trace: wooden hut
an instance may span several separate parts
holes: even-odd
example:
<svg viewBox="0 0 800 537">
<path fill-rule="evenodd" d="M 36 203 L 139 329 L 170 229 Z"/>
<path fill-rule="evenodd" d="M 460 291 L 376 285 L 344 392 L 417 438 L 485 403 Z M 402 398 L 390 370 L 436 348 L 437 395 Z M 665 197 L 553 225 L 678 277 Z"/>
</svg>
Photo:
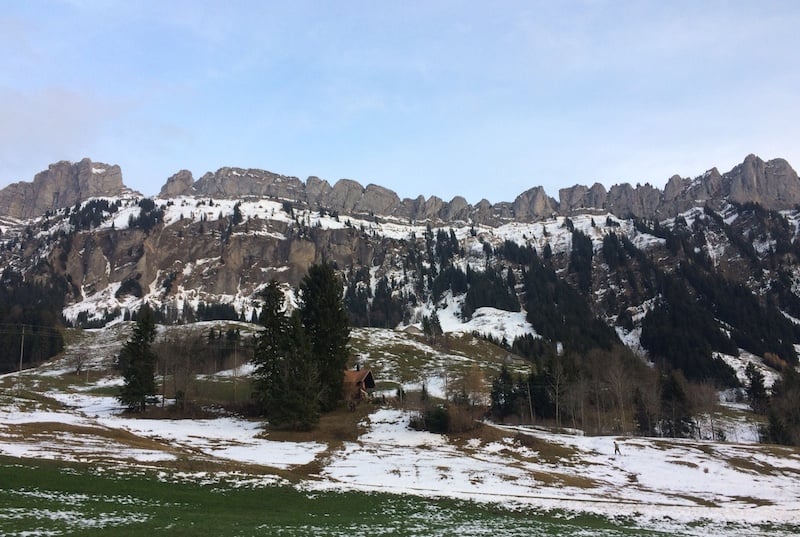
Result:
<svg viewBox="0 0 800 537">
<path fill-rule="evenodd" d="M 368 398 L 370 391 L 375 388 L 375 381 L 370 369 L 356 369 L 354 370 L 348 370 L 344 372 L 343 397 L 344 401 L 358 401 Z"/>
</svg>

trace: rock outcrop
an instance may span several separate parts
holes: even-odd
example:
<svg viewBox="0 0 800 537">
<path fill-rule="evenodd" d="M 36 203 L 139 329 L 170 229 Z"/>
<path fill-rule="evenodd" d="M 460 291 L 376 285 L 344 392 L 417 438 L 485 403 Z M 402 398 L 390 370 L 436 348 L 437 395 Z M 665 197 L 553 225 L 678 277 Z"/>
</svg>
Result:
<svg viewBox="0 0 800 537">
<path fill-rule="evenodd" d="M 549 217 L 557 212 L 557 203 L 552 198 L 548 197 L 542 187 L 538 186 L 528 190 L 517 197 L 513 204 L 513 210 L 515 218 L 519 220 L 528 220 Z"/>
<path fill-rule="evenodd" d="M 166 183 L 162 187 L 159 194 L 159 198 L 171 198 L 191 194 L 194 181 L 192 173 L 187 170 L 181 170 L 169 178 L 168 178 Z"/>
<path fill-rule="evenodd" d="M 752 154 L 747 156 L 743 163 L 737 166 L 723 177 L 727 183 L 728 196 L 731 201 L 740 203 L 755 202 L 769 209 L 781 209 L 797 206 L 800 202 L 800 184 L 798 184 L 798 175 L 784 159 L 776 159 L 766 162 Z"/>
<path fill-rule="evenodd" d="M 607 196 L 607 192 L 605 188 L 602 184 L 595 183 L 590 189 L 583 185 L 576 185 L 572 187 L 559 190 L 559 211 L 566 215 L 591 208 L 601 209 L 605 207 Z"/>
<path fill-rule="evenodd" d="M 717 207 L 727 201 L 735 203 L 756 203 L 769 210 L 791 209 L 800 204 L 800 181 L 797 174 L 784 159 L 775 159 L 766 162 L 754 155 L 748 155 L 744 162 L 722 175 L 715 167 L 694 179 L 682 178 L 676 175 L 670 178 L 662 191 L 648 184 L 633 186 L 626 183 L 612 186 L 607 193 L 602 185 L 596 184 L 590 189 L 581 185 L 559 190 L 558 213 L 567 215 L 573 212 L 590 209 L 608 211 L 620 217 L 634 217 L 652 219 L 662 219 L 672 217 L 693 207 L 707 205 Z"/>
<path fill-rule="evenodd" d="M 39 216 L 51 210 L 67 207 L 92 197 L 104 197 L 119 196 L 131 193 L 123 184 L 120 166 L 94 162 L 87 158 L 77 163 L 62 161 L 50 165 L 48 169 L 37 174 L 32 183 L 21 182 L 10 185 L 0 191 L 0 214 L 15 218 L 31 218 Z"/>
<path fill-rule="evenodd" d="M 788 209 L 800 205 L 800 181 L 797 174 L 784 159 L 765 161 L 754 155 L 748 155 L 743 163 L 722 175 L 715 167 L 695 179 L 672 176 L 662 190 L 647 184 L 633 186 L 627 183 L 612 186 L 609 190 L 597 182 L 590 187 L 577 185 L 559 190 L 559 201 L 548 196 L 541 186 L 522 192 L 512 203 L 504 202 L 493 204 L 483 200 L 473 207 L 460 195 L 447 202 L 435 196 L 400 199 L 394 191 L 375 184 L 364 186 L 354 180 L 340 179 L 332 187 L 327 181 L 311 176 L 304 182 L 295 177 L 276 174 L 265 170 L 226 167 L 205 174 L 196 182 L 189 170 L 182 170 L 170 177 L 161 189 L 159 197 L 195 196 L 225 198 L 268 197 L 291 200 L 315 209 L 322 208 L 340 213 L 392 217 L 420 221 L 469 222 L 491 224 L 509 220 L 527 221 L 584 211 L 610 212 L 618 216 L 657 219 L 669 218 L 692 207 L 708 204 L 718 206 L 727 201 L 738 203 L 754 202 L 770 210 Z M 48 210 L 69 206 L 94 196 L 115 196 L 131 192 L 123 185 L 120 167 L 84 160 L 78 163 L 58 162 L 37 175 L 32 183 L 16 183 L 0 191 L 0 214 L 17 218 L 36 217 Z"/>
</svg>

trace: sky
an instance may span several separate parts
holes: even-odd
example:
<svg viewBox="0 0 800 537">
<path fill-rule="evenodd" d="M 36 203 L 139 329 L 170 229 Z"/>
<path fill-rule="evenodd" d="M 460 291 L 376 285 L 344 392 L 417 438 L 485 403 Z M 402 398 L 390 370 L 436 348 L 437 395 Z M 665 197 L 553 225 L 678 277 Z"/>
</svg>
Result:
<svg viewBox="0 0 800 537">
<path fill-rule="evenodd" d="M 673 173 L 692 178 L 715 166 L 724 173 L 753 153 L 765 159 L 783 158 L 800 168 L 800 56 L 797 52 L 800 3 L 793 1 L 448 1 L 228 1 L 0 0 L 0 186 L 30 180 L 52 162 L 85 158 L 121 166 L 125 184 L 147 195 L 156 195 L 169 176 L 186 168 L 196 177 L 224 166 L 263 169 L 304 179 L 313 175 L 333 183 L 341 178 L 382 185 L 404 197 L 463 196 L 471 203 L 509 201 L 536 185 L 557 198 L 559 189 L 578 184 L 650 183 L 661 188 Z"/>
</svg>

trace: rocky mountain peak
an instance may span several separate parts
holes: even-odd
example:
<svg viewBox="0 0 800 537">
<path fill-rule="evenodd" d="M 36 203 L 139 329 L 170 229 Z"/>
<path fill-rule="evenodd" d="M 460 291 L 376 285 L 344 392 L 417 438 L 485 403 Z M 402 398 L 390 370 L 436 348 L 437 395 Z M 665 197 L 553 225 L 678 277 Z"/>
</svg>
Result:
<svg viewBox="0 0 800 537">
<path fill-rule="evenodd" d="M 164 198 L 170 198 L 188 194 L 192 192 L 192 188 L 194 184 L 194 179 L 192 173 L 188 170 L 183 169 L 176 173 L 167 179 L 167 182 L 162 187 L 159 194 L 159 197 Z"/>
<path fill-rule="evenodd" d="M 473 207 L 460 195 L 447 202 L 435 196 L 400 199 L 394 191 L 376 184 L 363 185 L 351 179 L 341 179 L 332 184 L 313 176 L 304 182 L 296 177 L 280 175 L 265 170 L 224 167 L 204 175 L 195 181 L 190 171 L 182 170 L 171 176 L 161 188 L 159 197 L 166 198 L 185 195 L 225 198 L 267 197 L 290 200 L 316 208 L 324 208 L 345 214 L 369 214 L 415 220 L 460 221 L 490 224 L 509 220 L 528 221 L 547 218 L 555 214 L 569 215 L 584 211 L 610 212 L 622 217 L 657 219 L 669 218 L 698 205 L 718 206 L 726 201 L 737 203 L 755 202 L 770 210 L 788 209 L 800 205 L 800 180 L 790 165 L 783 158 L 765 161 L 752 153 L 729 172 L 722 174 L 714 167 L 695 179 L 672 176 L 662 190 L 647 183 L 635 186 L 625 183 L 612 186 L 609 190 L 599 183 L 590 186 L 578 185 L 558 190 L 558 201 L 548 196 L 541 185 L 521 193 L 512 203 L 502 202 L 492 205 L 484 200 Z M 75 163 L 64 161 L 53 164 L 35 176 L 33 183 L 15 183 L 0 191 L 0 214 L 17 218 L 36 217 L 51 209 L 69 206 L 91 197 L 119 195 L 130 192 L 123 184 L 119 166 L 93 162 L 87 158 Z"/>
<path fill-rule="evenodd" d="M 784 209 L 796 206 L 800 203 L 800 184 L 797 174 L 785 159 L 776 159 L 766 162 L 752 154 L 746 157 L 743 163 L 735 167 L 724 176 L 728 183 L 729 197 L 731 201 L 742 203 L 751 202 L 758 203 L 769 209 Z"/>
<path fill-rule="evenodd" d="M 39 216 L 50 210 L 71 206 L 80 201 L 93 197 L 104 197 L 119 196 L 131 193 L 123 183 L 120 166 L 96 162 L 84 157 L 79 163 L 61 161 L 50 165 L 48 169 L 37 174 L 32 183 L 18 182 L 0 190 L 0 214 L 16 218 L 31 218 Z"/>
</svg>

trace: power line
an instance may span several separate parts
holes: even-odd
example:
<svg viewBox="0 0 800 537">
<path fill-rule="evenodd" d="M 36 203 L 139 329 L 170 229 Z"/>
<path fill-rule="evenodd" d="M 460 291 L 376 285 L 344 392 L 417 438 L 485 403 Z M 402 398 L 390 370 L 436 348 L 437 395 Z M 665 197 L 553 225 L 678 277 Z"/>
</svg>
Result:
<svg viewBox="0 0 800 537">
<path fill-rule="evenodd" d="M 64 333 L 54 327 L 42 325 L 35 325 L 24 323 L 14 324 L 16 323 L 0 323 L 0 335 L 10 335 L 12 336 L 19 335 L 26 330 L 30 331 L 28 335 L 38 337 L 63 338 Z"/>
</svg>

